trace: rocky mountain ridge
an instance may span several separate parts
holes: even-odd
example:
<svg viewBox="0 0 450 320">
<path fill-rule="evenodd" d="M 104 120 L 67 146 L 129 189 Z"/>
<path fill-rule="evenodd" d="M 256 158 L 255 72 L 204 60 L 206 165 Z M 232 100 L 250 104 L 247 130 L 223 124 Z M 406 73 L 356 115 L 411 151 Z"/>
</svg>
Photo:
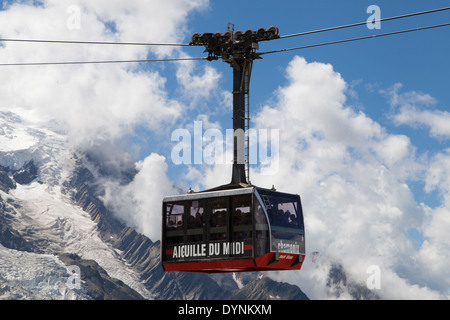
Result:
<svg viewBox="0 0 450 320">
<path fill-rule="evenodd" d="M 36 125 L 29 127 L 30 121 L 23 121 L 20 115 L 0 111 L 0 299 L 204 299 L 307 299 L 306 295 L 296 286 L 271 280 L 256 274 L 231 286 L 239 275 L 224 274 L 220 281 L 207 274 L 200 274 L 164 272 L 159 262 L 160 248 L 159 241 L 153 241 L 117 219 L 101 200 L 96 183 L 96 175 L 88 169 L 89 155 L 69 151 L 65 144 L 65 137 L 56 131 Z M 79 266 L 81 288 L 72 288 L 66 284 L 72 274 L 67 270 L 72 265 Z"/>
<path fill-rule="evenodd" d="M 212 278 L 208 274 L 185 273 L 165 273 L 160 264 L 160 241 L 153 242 L 145 236 L 136 232 L 133 228 L 127 227 L 118 222 L 97 198 L 93 194 L 87 183 L 93 177 L 83 167 L 69 184 L 69 185 L 79 191 L 74 194 L 73 198 L 76 203 L 91 215 L 92 219 L 97 222 L 99 231 L 104 241 L 109 243 L 115 248 L 121 251 L 121 256 L 134 271 L 138 273 L 146 287 L 153 292 L 157 292 L 155 299 L 184 299 L 188 300 L 213 299 L 268 299 L 278 296 L 272 292 L 279 290 L 278 285 L 293 288 L 291 294 L 284 294 L 285 299 L 307 299 L 307 297 L 298 287 L 284 283 L 280 284 L 265 277 L 250 281 L 243 289 L 231 290 L 222 287 Z M 259 282 L 258 288 L 259 294 L 256 294 L 246 286 L 254 287 Z M 232 278 L 231 273 L 227 277 Z"/>
</svg>

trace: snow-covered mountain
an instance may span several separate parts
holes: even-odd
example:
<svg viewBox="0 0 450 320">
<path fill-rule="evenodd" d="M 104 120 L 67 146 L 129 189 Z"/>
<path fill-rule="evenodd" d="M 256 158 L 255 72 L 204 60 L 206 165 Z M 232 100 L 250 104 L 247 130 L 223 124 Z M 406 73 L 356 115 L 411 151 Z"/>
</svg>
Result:
<svg viewBox="0 0 450 320">
<path fill-rule="evenodd" d="M 245 299 L 307 299 L 306 295 L 296 286 L 271 280 L 258 274 L 236 275 L 228 274 L 214 277 L 203 274 L 164 273 L 159 263 L 159 241 L 155 242 L 119 221 L 101 200 L 95 172 L 91 171 L 93 158 L 70 148 L 66 136 L 51 119 L 42 119 L 29 112 L 0 110 L 0 299 L 222 299 L 226 298 Z"/>
</svg>

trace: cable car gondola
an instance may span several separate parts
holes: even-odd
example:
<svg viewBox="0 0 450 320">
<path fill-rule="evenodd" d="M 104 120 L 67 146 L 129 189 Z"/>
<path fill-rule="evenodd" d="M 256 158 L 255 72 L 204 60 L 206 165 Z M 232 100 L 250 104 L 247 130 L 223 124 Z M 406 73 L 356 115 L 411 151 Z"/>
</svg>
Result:
<svg viewBox="0 0 450 320">
<path fill-rule="evenodd" d="M 224 272 L 283 270 L 300 270 L 305 256 L 305 233 L 300 195 L 280 192 L 255 186 L 247 182 L 249 168 L 245 166 L 246 144 L 244 135 L 235 132 L 244 132 L 249 126 L 248 98 L 250 77 L 253 60 L 261 58 L 255 51 L 258 47 L 257 41 L 276 39 L 278 35 L 278 28 L 272 27 L 266 30 L 242 33 L 237 30 L 232 38 L 211 34 L 201 35 L 197 33 L 192 36 L 192 45 L 205 45 L 209 60 L 216 60 L 220 55 L 233 69 L 233 128 L 235 133 L 234 144 L 234 156 L 231 183 L 200 192 L 190 192 L 180 195 L 167 196 L 163 199 L 162 212 L 161 263 L 165 271 L 205 272 L 209 273 Z"/>
<path fill-rule="evenodd" d="M 163 201 L 162 252 L 161 251 L 162 264 L 165 271 L 218 272 L 258 271 L 275 270 L 300 270 L 305 254 L 305 237 L 302 208 L 299 195 L 284 193 L 252 186 L 229 189 L 230 185 L 223 189 L 165 197 Z"/>
</svg>

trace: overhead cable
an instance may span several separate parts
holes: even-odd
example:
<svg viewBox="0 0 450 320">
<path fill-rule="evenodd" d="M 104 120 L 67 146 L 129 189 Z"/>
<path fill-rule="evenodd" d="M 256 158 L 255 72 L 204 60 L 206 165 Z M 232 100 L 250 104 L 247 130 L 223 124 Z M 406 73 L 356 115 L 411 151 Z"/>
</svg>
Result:
<svg viewBox="0 0 450 320">
<path fill-rule="evenodd" d="M 190 46 L 189 44 L 175 43 L 157 43 L 135 42 L 123 42 L 101 41 L 87 41 L 65 40 L 56 40 L 34 39 L 27 39 L 5 38 L 0 38 L 0 42 L 19 42 L 38 43 L 42 43 L 65 44 L 74 44 L 97 45 L 116 45 L 139 46 Z"/>
<path fill-rule="evenodd" d="M 361 37 L 340 40 L 321 43 L 317 44 L 307 45 L 296 47 L 284 49 L 270 51 L 259 53 L 259 55 L 269 54 L 283 52 L 298 50 L 317 47 L 336 44 L 356 41 L 360 40 L 371 39 L 381 37 L 394 35 L 412 32 L 431 29 L 445 27 L 450 26 L 450 22 L 445 24 L 435 25 L 432 26 L 422 27 L 411 29 L 392 32 Z"/>
<path fill-rule="evenodd" d="M 7 38 L 0 38 L 0 42 L 17 42 L 40 43 L 69 44 L 103 45 L 116 45 L 139 46 L 180 46 L 187 47 L 192 45 L 184 43 L 159 43 L 137 42 L 125 42 L 103 41 L 89 41 L 67 40 L 59 40 L 37 39 L 29 39 Z M 359 26 L 367 24 L 367 20 L 366 22 L 362 22 L 332 27 L 297 33 L 281 36 L 277 39 L 282 39 L 287 38 L 312 34 Z M 441 8 L 407 14 L 375 20 L 372 22 L 381 22 L 399 19 L 428 14 L 435 13 L 443 11 L 450 10 L 450 7 Z"/>
<path fill-rule="evenodd" d="M 50 62 L 29 62 L 7 63 L 0 63 L 0 67 L 13 66 L 32 66 L 55 65 L 70 65 L 93 64 L 106 64 L 129 63 L 164 62 L 184 61 L 207 60 L 207 58 L 168 58 L 164 59 L 153 59 L 131 60 L 110 60 L 88 61 L 72 61 Z M 0 38 L 0 42 L 18 42 L 41 43 L 70 44 L 103 45 L 118 45 L 141 46 L 191 46 L 190 44 L 174 43 L 156 43 L 134 42 L 119 42 L 97 41 L 83 41 L 61 40 L 17 39 L 13 38 Z M 320 43 L 276 50 L 258 53 L 260 55 L 284 52 L 337 44 L 382 37 L 418 31 L 438 28 L 450 26 L 450 23 L 436 25 L 416 28 L 366 36 Z M 304 32 L 287 35 L 278 37 L 281 39 L 329 31 L 358 26 L 367 24 L 367 22 L 356 23 Z M 427 14 L 435 13 L 447 10 L 450 10 L 450 7 L 441 8 L 386 18 L 374 21 L 379 22 L 392 20 Z"/>
<path fill-rule="evenodd" d="M 70 65 L 93 64 L 104 64 L 127 63 L 137 63 L 160 62 L 167 62 L 186 61 L 190 61 L 203 60 L 206 58 L 169 58 L 167 59 L 153 59 L 131 60 L 110 60 L 88 61 L 73 61 L 51 62 L 35 62 L 13 63 L 0 63 L 0 67 L 15 66 L 36 66 L 57 65 Z"/>
<path fill-rule="evenodd" d="M 367 21 L 362 22 L 344 25 L 309 31 L 287 35 L 281 36 L 277 39 L 282 39 L 287 38 L 301 36 L 318 33 L 336 30 L 365 25 L 367 25 Z M 422 15 L 440 12 L 446 10 L 450 10 L 450 6 L 442 8 L 413 13 L 397 16 L 385 18 L 373 21 L 373 23 L 381 22 L 399 19 Z"/>
</svg>

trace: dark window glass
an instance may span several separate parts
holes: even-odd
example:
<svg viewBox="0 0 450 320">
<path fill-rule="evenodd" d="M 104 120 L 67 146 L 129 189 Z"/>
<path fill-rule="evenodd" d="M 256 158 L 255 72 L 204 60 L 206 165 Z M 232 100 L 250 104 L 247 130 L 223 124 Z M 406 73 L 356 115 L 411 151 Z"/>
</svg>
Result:
<svg viewBox="0 0 450 320">
<path fill-rule="evenodd" d="M 166 224 L 167 230 L 176 230 L 182 228 L 183 226 L 184 205 L 180 204 L 172 204 L 170 203 L 166 205 Z"/>
<path fill-rule="evenodd" d="M 189 214 L 187 224 L 187 242 L 203 242 L 204 232 L 203 226 L 204 212 L 204 205 L 203 201 L 190 201 L 189 210 Z"/>
<path fill-rule="evenodd" d="M 270 241 L 269 236 L 269 228 L 265 214 L 263 209 L 261 205 L 257 199 L 255 199 L 254 204 L 255 233 L 255 247 L 256 245 L 255 252 L 256 256 L 261 256 L 269 252 Z"/>
<path fill-rule="evenodd" d="M 251 204 L 251 199 L 250 195 L 244 195 L 240 196 L 236 196 L 232 198 L 232 220 L 233 240 L 242 240 L 247 239 L 252 237 L 252 227 Z"/>
<path fill-rule="evenodd" d="M 166 212 L 166 219 L 165 224 L 167 232 L 166 233 L 166 241 L 168 245 L 178 244 L 184 242 L 184 232 L 183 228 L 184 204 L 182 203 L 167 203 L 165 208 Z"/>
<path fill-rule="evenodd" d="M 273 196 L 267 196 L 263 195 L 263 200 L 267 210 L 270 222 L 274 226 L 279 226 L 300 229 L 298 228 L 303 228 L 301 214 L 299 206 L 299 202 L 293 199 L 281 197 Z"/>
<path fill-rule="evenodd" d="M 219 198 L 210 200 L 209 216 L 210 236 L 210 240 L 227 240 L 227 217 L 228 207 L 227 202 L 228 198 Z"/>
</svg>

